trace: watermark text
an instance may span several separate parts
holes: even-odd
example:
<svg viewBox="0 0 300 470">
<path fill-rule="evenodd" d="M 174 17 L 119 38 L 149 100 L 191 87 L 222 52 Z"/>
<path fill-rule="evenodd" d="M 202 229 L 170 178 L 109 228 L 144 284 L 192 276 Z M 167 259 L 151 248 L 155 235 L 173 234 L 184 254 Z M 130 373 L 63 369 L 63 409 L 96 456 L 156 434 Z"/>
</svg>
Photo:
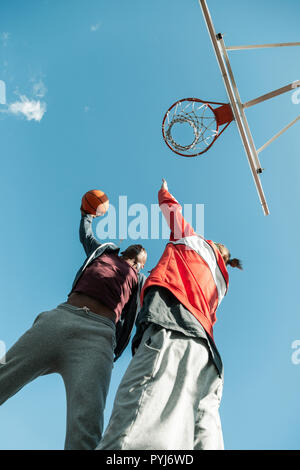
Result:
<svg viewBox="0 0 300 470">
<path fill-rule="evenodd" d="M 300 82 L 299 80 L 295 80 L 292 84 L 292 88 L 296 90 L 292 93 L 292 103 L 295 104 L 299 104 L 300 102 Z"/>
<path fill-rule="evenodd" d="M 296 365 L 300 364 L 300 340 L 294 340 L 292 343 L 291 347 L 295 350 L 292 354 L 291 359 L 293 364 Z"/>
<path fill-rule="evenodd" d="M 117 208 L 111 204 L 107 212 L 99 221 L 96 226 L 96 233 L 98 238 L 102 240 L 107 239 L 118 239 L 123 240 L 127 239 L 136 240 L 140 239 L 142 240 L 169 239 L 171 231 L 174 239 L 180 239 L 193 234 L 194 232 L 204 237 L 204 204 L 184 204 L 181 211 L 181 206 L 164 204 L 160 205 L 152 203 L 150 208 L 143 204 L 139 203 L 135 203 L 128 206 L 127 196 L 119 196 L 119 207 Z"/>
<path fill-rule="evenodd" d="M 4 81 L 2 80 L 0 80 L 0 104 L 6 104 L 6 85 Z"/>
<path fill-rule="evenodd" d="M 5 342 L 0 340 L 0 364 L 5 364 L 6 362 L 6 346 Z"/>
</svg>

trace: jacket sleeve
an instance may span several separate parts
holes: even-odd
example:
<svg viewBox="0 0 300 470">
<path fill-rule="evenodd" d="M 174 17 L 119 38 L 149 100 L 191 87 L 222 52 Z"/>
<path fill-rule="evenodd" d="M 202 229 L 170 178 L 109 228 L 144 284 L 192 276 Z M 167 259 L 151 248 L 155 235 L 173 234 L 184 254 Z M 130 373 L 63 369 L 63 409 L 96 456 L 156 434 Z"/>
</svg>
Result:
<svg viewBox="0 0 300 470">
<path fill-rule="evenodd" d="M 170 241 L 175 241 L 185 237 L 195 235 L 195 232 L 192 226 L 187 222 L 185 220 L 182 215 L 182 208 L 178 201 L 168 191 L 164 189 L 160 189 L 158 196 L 158 200 L 160 208 L 171 231 L 170 236 Z"/>
<path fill-rule="evenodd" d="M 84 249 L 87 256 L 91 253 L 98 247 L 102 244 L 94 237 L 94 236 L 92 228 L 92 224 L 93 218 L 92 216 L 88 214 L 84 214 L 81 218 L 79 232 L 79 237 Z"/>
<path fill-rule="evenodd" d="M 116 325 L 116 347 L 114 351 L 115 357 L 114 362 L 118 359 L 129 343 L 131 334 L 134 328 L 137 316 L 140 309 L 140 294 L 143 286 L 146 280 L 146 276 L 139 272 L 138 277 L 139 281 L 128 302 L 124 307 L 120 319 Z"/>
</svg>

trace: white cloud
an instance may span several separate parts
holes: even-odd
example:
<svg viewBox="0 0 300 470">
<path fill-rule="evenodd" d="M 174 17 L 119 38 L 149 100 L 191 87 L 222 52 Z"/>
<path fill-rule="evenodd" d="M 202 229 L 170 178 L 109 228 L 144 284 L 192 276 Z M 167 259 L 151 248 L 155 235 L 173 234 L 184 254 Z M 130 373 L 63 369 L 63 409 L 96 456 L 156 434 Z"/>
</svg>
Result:
<svg viewBox="0 0 300 470">
<path fill-rule="evenodd" d="M 6 32 L 2 32 L 0 35 L 1 40 L 4 47 L 6 47 L 9 39 L 10 37 L 10 33 Z"/>
<path fill-rule="evenodd" d="M 25 95 L 21 95 L 20 100 L 13 103 L 9 104 L 8 108 L 8 112 L 12 114 L 19 115 L 24 115 L 28 121 L 29 120 L 41 121 L 43 116 L 46 111 L 46 103 L 38 101 L 33 100 L 29 100 Z"/>
<path fill-rule="evenodd" d="M 100 27 L 100 23 L 95 24 L 90 26 L 90 31 L 94 32 L 98 30 Z"/>
<path fill-rule="evenodd" d="M 34 83 L 33 88 L 33 92 L 34 96 L 39 98 L 43 98 L 47 92 L 47 89 L 43 81 L 41 80 L 38 82 Z"/>
</svg>

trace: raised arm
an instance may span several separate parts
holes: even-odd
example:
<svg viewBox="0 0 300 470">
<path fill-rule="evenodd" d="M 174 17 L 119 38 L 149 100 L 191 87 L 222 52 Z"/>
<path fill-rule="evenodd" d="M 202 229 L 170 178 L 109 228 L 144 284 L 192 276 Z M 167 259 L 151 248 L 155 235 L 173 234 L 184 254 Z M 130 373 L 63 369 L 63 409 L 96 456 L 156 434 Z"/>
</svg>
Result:
<svg viewBox="0 0 300 470">
<path fill-rule="evenodd" d="M 171 231 L 170 236 L 170 241 L 175 241 L 185 237 L 195 235 L 193 227 L 187 222 L 185 220 L 182 215 L 182 208 L 178 201 L 174 197 L 168 190 L 167 182 L 163 178 L 163 182 L 160 190 L 158 194 L 158 199 L 160 208 L 169 226 Z"/>
<path fill-rule="evenodd" d="M 89 214 L 85 214 L 82 210 L 82 214 L 80 223 L 79 234 L 80 242 L 81 242 L 83 246 L 87 256 L 92 253 L 95 249 L 101 245 L 101 244 L 94 236 L 92 228 L 93 215 Z"/>
</svg>

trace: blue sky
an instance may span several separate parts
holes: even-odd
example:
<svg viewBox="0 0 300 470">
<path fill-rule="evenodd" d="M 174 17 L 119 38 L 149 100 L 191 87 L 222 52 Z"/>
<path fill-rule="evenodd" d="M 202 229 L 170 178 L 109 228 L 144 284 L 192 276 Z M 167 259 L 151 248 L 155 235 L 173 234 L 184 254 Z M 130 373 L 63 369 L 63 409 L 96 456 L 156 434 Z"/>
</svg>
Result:
<svg viewBox="0 0 300 470">
<path fill-rule="evenodd" d="M 53 308 L 65 299 L 84 254 L 78 239 L 79 209 L 82 193 L 98 187 L 107 193 L 112 204 L 118 209 L 119 195 L 127 195 L 128 205 L 139 203 L 149 208 L 156 200 L 162 176 L 167 179 L 170 190 L 182 204 L 205 204 L 205 238 L 226 243 L 233 256 L 243 259 L 244 271 L 230 270 L 230 289 L 218 311 L 215 338 L 224 362 L 225 380 L 221 412 L 226 449 L 300 449 L 299 390 L 300 365 L 292 362 L 292 343 L 300 338 L 300 319 L 298 302 L 300 253 L 298 249 L 299 227 L 298 209 L 300 197 L 299 122 L 260 155 L 264 169 L 262 181 L 271 212 L 267 218 L 263 215 L 235 123 L 231 125 L 205 156 L 192 159 L 179 158 L 166 147 L 161 135 L 161 123 L 165 111 L 177 99 L 189 96 L 215 101 L 228 101 L 198 2 L 174 0 L 110 0 L 64 0 L 40 1 L 3 0 L 0 9 L 0 79 L 6 83 L 6 105 L 0 105 L 2 164 L 1 179 L 2 229 L 0 233 L 2 304 L 0 311 L 0 339 L 9 347 L 28 329 L 39 312 Z M 28 385 L 0 408 L 0 449 L 62 449 L 64 444 L 66 404 L 62 379 L 57 374 L 40 378 Z M 222 32 L 227 45 L 299 41 L 300 3 L 293 1 L 259 0 L 207 0 L 217 32 Z M 232 52 L 230 58 L 242 100 L 247 101 L 298 79 L 300 75 L 300 49 L 295 47 Z M 246 111 L 257 148 L 299 114 L 300 106 L 294 103 L 290 92 Z M 105 416 L 107 424 L 116 390 L 131 357 L 129 347 L 114 367 Z M 165 240 L 141 240 L 149 253 L 146 272 L 157 263 L 165 244 Z"/>
</svg>

